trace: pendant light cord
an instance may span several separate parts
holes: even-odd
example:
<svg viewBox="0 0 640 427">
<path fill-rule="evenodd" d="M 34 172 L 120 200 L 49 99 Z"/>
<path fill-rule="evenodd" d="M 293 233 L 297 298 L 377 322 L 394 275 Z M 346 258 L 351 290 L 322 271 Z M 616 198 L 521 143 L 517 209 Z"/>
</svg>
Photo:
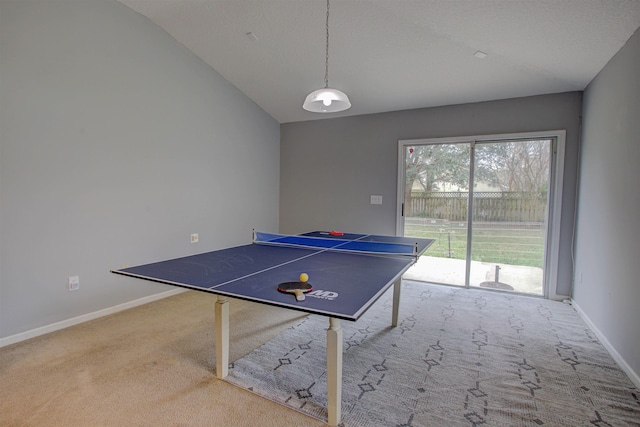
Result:
<svg viewBox="0 0 640 427">
<path fill-rule="evenodd" d="M 328 80 L 329 58 L 329 0 L 327 0 L 326 24 L 326 48 L 325 69 L 325 88 L 328 88 Z"/>
</svg>

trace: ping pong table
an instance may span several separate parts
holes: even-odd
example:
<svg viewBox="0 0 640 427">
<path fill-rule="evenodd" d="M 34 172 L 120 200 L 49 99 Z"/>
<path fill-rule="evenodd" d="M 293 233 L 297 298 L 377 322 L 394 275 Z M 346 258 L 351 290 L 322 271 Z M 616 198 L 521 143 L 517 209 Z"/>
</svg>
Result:
<svg viewBox="0 0 640 427">
<path fill-rule="evenodd" d="M 227 296 L 330 317 L 326 346 L 328 399 L 327 410 L 328 425 L 337 426 L 341 419 L 342 361 L 343 346 L 341 320 L 356 321 L 381 296 L 394 284 L 392 325 L 397 327 L 402 275 L 434 241 L 429 239 L 316 231 L 295 236 L 254 232 L 253 243 L 205 253 L 112 271 L 117 274 L 216 294 L 215 320 L 216 374 L 221 380 L 227 376 L 229 363 L 229 309 Z M 297 301 L 293 294 L 278 292 L 279 283 L 297 281 L 301 273 L 307 273 L 312 289 L 303 301 Z"/>
</svg>

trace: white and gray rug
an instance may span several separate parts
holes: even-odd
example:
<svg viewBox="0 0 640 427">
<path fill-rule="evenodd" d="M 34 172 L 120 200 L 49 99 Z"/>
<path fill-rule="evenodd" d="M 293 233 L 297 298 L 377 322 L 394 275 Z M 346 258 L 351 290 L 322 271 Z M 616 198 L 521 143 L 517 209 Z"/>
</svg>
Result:
<svg viewBox="0 0 640 427">
<path fill-rule="evenodd" d="M 391 328 L 391 290 L 356 323 L 344 321 L 343 398 L 343 426 L 640 426 L 640 393 L 570 305 L 542 299 L 477 290 L 469 290 L 404 281 L 400 311 L 401 322 L 397 328 Z M 328 319 L 313 314 L 231 365 L 228 381 L 267 398 L 326 421 L 325 335 Z"/>
</svg>

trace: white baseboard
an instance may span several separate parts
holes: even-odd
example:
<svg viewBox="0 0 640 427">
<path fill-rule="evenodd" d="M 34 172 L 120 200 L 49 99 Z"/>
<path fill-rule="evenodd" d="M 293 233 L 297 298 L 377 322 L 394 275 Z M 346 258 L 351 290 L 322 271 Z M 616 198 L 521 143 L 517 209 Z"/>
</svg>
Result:
<svg viewBox="0 0 640 427">
<path fill-rule="evenodd" d="M 32 338 L 92 320 L 155 301 L 175 295 L 186 291 L 186 289 L 176 289 L 164 292 L 145 297 L 96 311 L 47 325 L 0 339 L 0 348 Z"/>
<path fill-rule="evenodd" d="M 588 326 L 593 330 L 597 337 L 614 359 L 620 367 L 629 377 L 635 387 L 640 389 L 640 375 L 631 368 L 624 359 L 609 342 L 605 336 L 589 318 L 583 310 L 572 299 L 571 304 L 576 310 Z"/>
</svg>

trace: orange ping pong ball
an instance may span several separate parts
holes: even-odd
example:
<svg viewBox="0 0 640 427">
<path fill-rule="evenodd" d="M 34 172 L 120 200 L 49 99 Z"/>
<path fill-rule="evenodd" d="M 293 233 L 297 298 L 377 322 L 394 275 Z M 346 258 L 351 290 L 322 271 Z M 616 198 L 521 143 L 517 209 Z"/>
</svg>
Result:
<svg viewBox="0 0 640 427">
<path fill-rule="evenodd" d="M 305 283 L 307 282 L 309 278 L 308 274 L 304 273 L 301 273 L 299 277 L 300 282 Z"/>
</svg>

